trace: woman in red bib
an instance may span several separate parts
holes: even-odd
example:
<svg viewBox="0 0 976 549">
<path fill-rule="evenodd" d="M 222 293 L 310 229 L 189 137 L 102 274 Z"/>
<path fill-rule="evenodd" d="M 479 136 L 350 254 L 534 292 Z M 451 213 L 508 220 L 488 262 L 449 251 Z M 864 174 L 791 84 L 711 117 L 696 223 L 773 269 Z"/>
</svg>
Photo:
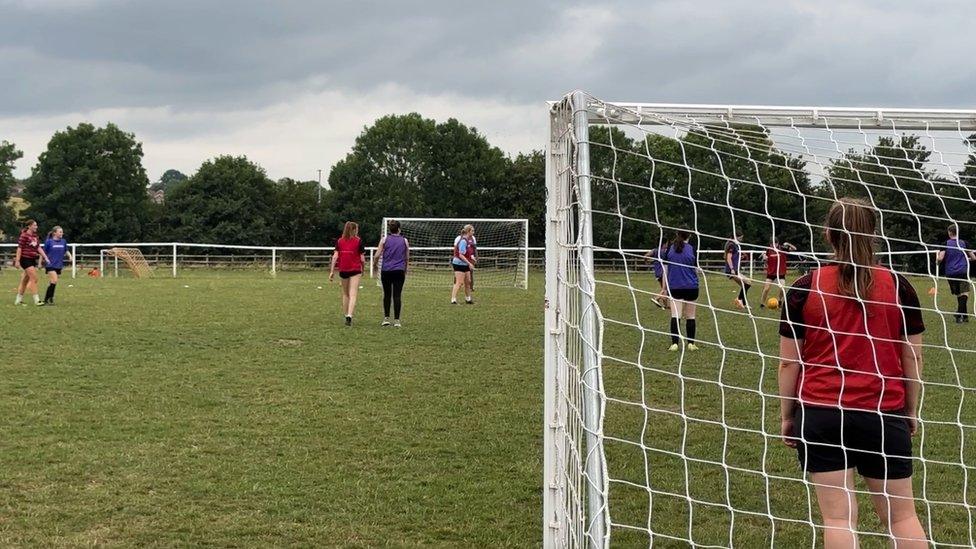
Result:
<svg viewBox="0 0 976 549">
<path fill-rule="evenodd" d="M 825 265 L 800 278 L 788 292 L 780 326 L 779 392 L 781 397 L 782 435 L 786 445 L 797 449 L 799 462 L 814 484 L 823 521 L 825 548 L 857 547 L 857 502 L 854 489 L 855 471 L 863 477 L 871 494 L 876 511 L 897 548 L 927 547 L 926 536 L 915 511 L 912 484 L 912 438 L 917 428 L 917 413 L 921 383 L 923 322 L 917 293 L 905 278 L 880 265 L 875 258 L 874 237 L 877 222 L 876 211 L 865 201 L 843 198 L 832 205 L 825 222 L 825 238 L 834 250 L 833 263 Z"/>
<path fill-rule="evenodd" d="M 351 326 L 361 278 L 365 261 L 365 247 L 362 241 L 358 236 L 358 224 L 349 220 L 344 227 L 342 236 L 336 240 L 334 253 L 332 257 L 329 278 L 330 282 L 334 280 L 335 271 L 338 267 L 342 292 L 342 305 L 346 326 Z"/>
</svg>

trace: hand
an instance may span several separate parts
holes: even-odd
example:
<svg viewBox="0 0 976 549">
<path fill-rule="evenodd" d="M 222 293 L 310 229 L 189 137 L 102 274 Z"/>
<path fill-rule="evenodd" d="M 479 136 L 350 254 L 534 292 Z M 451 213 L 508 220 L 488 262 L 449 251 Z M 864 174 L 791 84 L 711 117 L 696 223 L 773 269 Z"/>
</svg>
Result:
<svg viewBox="0 0 976 549">
<path fill-rule="evenodd" d="M 329 281 L 330 283 L 334 281 L 334 272 L 330 272 L 329 275 Z"/>
<path fill-rule="evenodd" d="M 911 415 L 905 418 L 908 425 L 909 431 L 911 436 L 916 436 L 918 429 L 918 419 L 913 415 Z"/>
<path fill-rule="evenodd" d="M 785 445 L 791 448 L 797 448 L 797 441 L 794 437 L 794 422 L 792 418 L 781 420 L 781 434 Z"/>
</svg>

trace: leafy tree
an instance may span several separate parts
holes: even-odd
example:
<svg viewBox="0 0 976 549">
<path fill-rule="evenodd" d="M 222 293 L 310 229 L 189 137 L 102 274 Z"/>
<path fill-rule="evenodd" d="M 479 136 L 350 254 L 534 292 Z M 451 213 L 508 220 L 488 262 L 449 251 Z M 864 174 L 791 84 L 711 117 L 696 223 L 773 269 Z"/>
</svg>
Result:
<svg viewBox="0 0 976 549">
<path fill-rule="evenodd" d="M 55 133 L 33 170 L 25 188 L 25 199 L 31 204 L 24 214 L 37 220 L 42 229 L 56 224 L 63 225 L 72 238 L 79 241 L 130 241 L 142 238 L 149 215 L 149 199 L 146 192 L 148 182 L 142 163 L 143 151 L 133 134 L 124 132 L 112 123 L 100 129 L 86 122 Z"/>
<path fill-rule="evenodd" d="M 162 223 L 169 238 L 181 241 L 207 243 L 269 245 L 274 244 L 275 231 L 274 208 L 276 195 L 273 182 L 267 177 L 264 170 L 244 157 L 220 156 L 204 162 L 193 176 L 171 188 L 163 208 Z"/>
<path fill-rule="evenodd" d="M 188 176 L 175 169 L 169 169 L 163 173 L 159 180 L 150 185 L 149 190 L 152 192 L 162 191 L 165 196 L 172 187 L 179 183 L 188 179 Z"/>
<path fill-rule="evenodd" d="M 278 181 L 274 187 L 275 194 L 273 218 L 276 243 L 291 246 L 317 246 L 328 245 L 331 228 L 337 225 L 332 210 L 332 191 L 321 192 L 321 201 L 319 201 L 320 189 L 317 181 L 296 181 L 287 177 Z"/>
<path fill-rule="evenodd" d="M 344 220 L 354 220 L 360 223 L 362 236 L 369 243 L 379 239 L 381 219 L 386 216 L 437 217 L 483 217 L 493 189 L 500 187 L 508 175 L 510 162 L 499 149 L 491 146 L 474 128 L 470 128 L 453 119 L 441 124 L 415 113 L 404 115 L 391 115 L 379 119 L 358 137 L 351 153 L 335 165 L 329 175 L 329 183 L 334 193 L 336 233 Z"/>
<path fill-rule="evenodd" d="M 507 176 L 498 181 L 493 188 L 489 189 L 483 203 L 484 212 L 481 217 L 514 218 L 524 218 L 529 220 L 529 246 L 544 246 L 545 232 L 546 186 L 545 177 L 545 152 L 536 150 L 526 154 L 519 154 L 509 163 Z"/>
<path fill-rule="evenodd" d="M 1 236 L 8 238 L 17 234 L 16 214 L 9 202 L 11 195 L 11 190 L 18 180 L 13 176 L 14 163 L 23 156 L 22 152 L 16 148 L 14 144 L 6 141 L 0 141 L 0 230 Z"/>
</svg>

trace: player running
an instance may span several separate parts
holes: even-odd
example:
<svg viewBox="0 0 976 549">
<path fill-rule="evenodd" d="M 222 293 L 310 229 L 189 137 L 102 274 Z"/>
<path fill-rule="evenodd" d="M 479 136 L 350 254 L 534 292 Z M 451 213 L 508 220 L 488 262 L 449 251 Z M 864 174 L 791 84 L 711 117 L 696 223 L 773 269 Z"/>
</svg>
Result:
<svg viewBox="0 0 976 549">
<path fill-rule="evenodd" d="M 465 292 L 465 299 L 467 304 L 473 304 L 472 292 L 469 277 L 466 275 L 475 269 L 475 263 L 473 257 L 474 250 L 470 239 L 474 233 L 474 227 L 469 224 L 464 226 L 461 233 L 455 240 L 453 251 L 452 266 L 455 276 L 455 281 L 452 289 L 451 304 L 457 304 L 457 293 L 463 285 Z"/>
<path fill-rule="evenodd" d="M 788 292 L 780 326 L 779 392 L 781 399 L 781 431 L 785 445 L 796 449 L 802 469 L 811 476 L 823 520 L 824 547 L 857 547 L 857 499 L 855 495 L 855 471 L 864 477 L 880 520 L 899 548 L 927 548 L 926 539 L 914 506 L 912 479 L 912 438 L 917 428 L 917 412 L 921 384 L 923 323 L 918 296 L 907 279 L 880 265 L 875 257 L 873 237 L 877 221 L 876 212 L 865 201 L 846 198 L 832 204 L 825 222 L 827 240 L 833 249 L 836 263 L 820 267 L 798 280 Z"/>
<path fill-rule="evenodd" d="M 673 241 L 664 253 L 662 258 L 665 263 L 666 292 L 670 299 L 671 315 L 670 325 L 671 345 L 668 351 L 678 351 L 681 338 L 679 331 L 680 318 L 685 318 L 685 331 L 686 349 L 690 351 L 698 350 L 695 340 L 696 332 L 696 302 L 699 296 L 699 285 L 697 257 L 695 249 L 688 241 L 689 235 L 688 231 L 677 231 Z"/>
<path fill-rule="evenodd" d="M 37 231 L 38 227 L 36 221 L 28 220 L 18 239 L 18 246 L 16 250 L 14 263 L 21 268 L 24 272 L 19 283 L 14 305 L 25 304 L 23 298 L 26 291 L 30 291 L 33 295 L 34 305 L 43 305 L 39 297 L 37 287 L 37 269 L 39 259 L 48 260 L 41 246 Z"/>
<path fill-rule="evenodd" d="M 740 290 L 738 296 L 734 302 L 737 308 L 744 309 L 748 308 L 747 293 L 751 286 L 748 280 L 741 275 L 741 248 L 740 243 L 744 237 L 740 230 L 726 243 L 724 257 L 724 270 L 729 279 L 736 283 Z"/>
<path fill-rule="evenodd" d="M 968 302 L 970 291 L 970 271 L 969 260 L 976 260 L 976 254 L 972 251 L 967 249 L 967 242 L 958 238 L 958 227 L 954 224 L 949 226 L 947 231 L 949 238 L 945 244 L 945 250 L 938 251 L 937 260 L 943 266 L 944 275 L 948 280 L 950 291 L 957 299 L 957 310 L 954 317 L 956 323 L 969 323 Z"/>
<path fill-rule="evenodd" d="M 342 292 L 342 305 L 346 326 L 351 326 L 365 261 L 365 247 L 358 235 L 358 224 L 348 220 L 344 226 L 342 236 L 336 240 L 334 253 L 331 261 L 329 281 L 333 282 L 335 272 L 338 267 Z"/>
<path fill-rule="evenodd" d="M 766 276 L 762 292 L 760 308 L 765 308 L 771 285 L 777 284 L 776 295 L 777 302 L 781 301 L 782 295 L 782 284 L 786 282 L 787 266 L 787 252 L 791 252 L 796 251 L 796 247 L 787 242 L 781 244 L 774 238 L 765 253 L 766 259 Z"/>
<path fill-rule="evenodd" d="M 666 279 L 664 275 L 665 270 L 661 258 L 667 251 L 669 246 L 669 242 L 662 242 L 658 248 L 648 251 L 644 256 L 646 260 L 651 262 L 652 267 L 655 279 L 659 282 L 660 294 L 652 298 L 652 302 L 660 308 L 665 309 L 669 307 L 667 298 L 666 283 Z"/>
<path fill-rule="evenodd" d="M 382 258 L 381 273 L 381 279 L 383 295 L 384 319 L 381 326 L 390 326 L 390 309 L 392 300 L 394 315 L 394 327 L 401 327 L 402 294 L 409 260 L 409 241 L 400 234 L 401 225 L 399 221 L 390 220 L 387 225 L 387 235 L 381 239 L 374 257 L 374 271 L 376 262 Z"/>
<path fill-rule="evenodd" d="M 49 282 L 43 303 L 45 305 L 53 306 L 56 289 L 64 264 L 65 259 L 71 260 L 71 254 L 68 250 L 68 244 L 64 238 L 64 232 L 61 226 L 55 226 L 49 233 L 47 238 L 44 243 L 42 248 L 47 258 L 45 265 L 45 271 L 48 277 Z"/>
</svg>

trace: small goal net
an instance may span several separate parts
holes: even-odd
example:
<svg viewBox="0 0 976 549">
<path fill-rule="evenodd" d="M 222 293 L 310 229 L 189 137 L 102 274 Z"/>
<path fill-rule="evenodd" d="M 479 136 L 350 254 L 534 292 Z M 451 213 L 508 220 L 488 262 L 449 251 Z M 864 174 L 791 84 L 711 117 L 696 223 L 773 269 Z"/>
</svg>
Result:
<svg viewBox="0 0 976 549">
<path fill-rule="evenodd" d="M 152 271 L 148 263 L 141 250 L 137 248 L 117 248 L 106 249 L 105 254 L 108 258 L 112 258 L 119 262 L 132 273 L 133 277 L 138 278 L 145 278 L 152 277 Z"/>
<path fill-rule="evenodd" d="M 449 287 L 453 282 L 453 269 L 451 265 L 456 240 L 465 226 L 470 225 L 474 228 L 476 267 L 474 274 L 475 287 L 516 288 L 528 288 L 528 221 L 524 219 L 456 219 L 434 218 L 383 218 L 382 236 L 386 237 L 389 221 L 395 219 L 401 224 L 400 232 L 408 240 L 410 248 L 409 285 L 425 287 Z M 380 257 L 378 264 L 381 269 L 382 262 Z"/>
<path fill-rule="evenodd" d="M 800 470 L 796 450 L 786 447 L 781 436 L 781 401 L 779 384 L 781 311 L 761 307 L 760 294 L 767 277 L 764 259 L 773 242 L 791 244 L 784 279 L 774 270 L 769 296 L 779 296 L 805 272 L 827 266 L 831 259 L 824 228 L 826 210 L 842 197 L 864 200 L 879 218 L 874 239 L 878 260 L 916 289 L 919 308 L 925 324 L 918 433 L 912 438 L 913 504 L 931 546 L 976 547 L 976 323 L 958 313 L 956 294 L 973 293 L 967 256 L 976 242 L 976 111 L 686 105 L 605 102 L 578 91 L 550 105 L 550 138 L 547 149 L 544 495 L 545 547 L 663 546 L 740 547 L 819 547 L 826 531 L 812 479 Z M 696 347 L 672 343 L 671 312 L 655 306 L 661 291 L 650 258 L 680 230 L 698 253 L 690 262 L 699 280 Z M 852 527 L 863 545 L 882 547 L 892 541 L 885 517 L 877 515 L 871 501 L 896 501 L 885 489 L 873 490 L 857 475 L 854 487 L 861 517 Z M 726 275 L 727 250 L 737 251 L 740 278 Z M 741 307 L 739 279 L 752 284 Z M 953 254 L 956 272 L 946 274 L 946 254 Z M 861 443 L 847 438 L 838 447 L 847 452 Z M 958 228 L 959 240 L 948 236 L 950 226 Z M 861 301 L 865 325 L 870 304 Z M 687 342 L 689 327 L 681 323 L 681 335 Z"/>
</svg>

